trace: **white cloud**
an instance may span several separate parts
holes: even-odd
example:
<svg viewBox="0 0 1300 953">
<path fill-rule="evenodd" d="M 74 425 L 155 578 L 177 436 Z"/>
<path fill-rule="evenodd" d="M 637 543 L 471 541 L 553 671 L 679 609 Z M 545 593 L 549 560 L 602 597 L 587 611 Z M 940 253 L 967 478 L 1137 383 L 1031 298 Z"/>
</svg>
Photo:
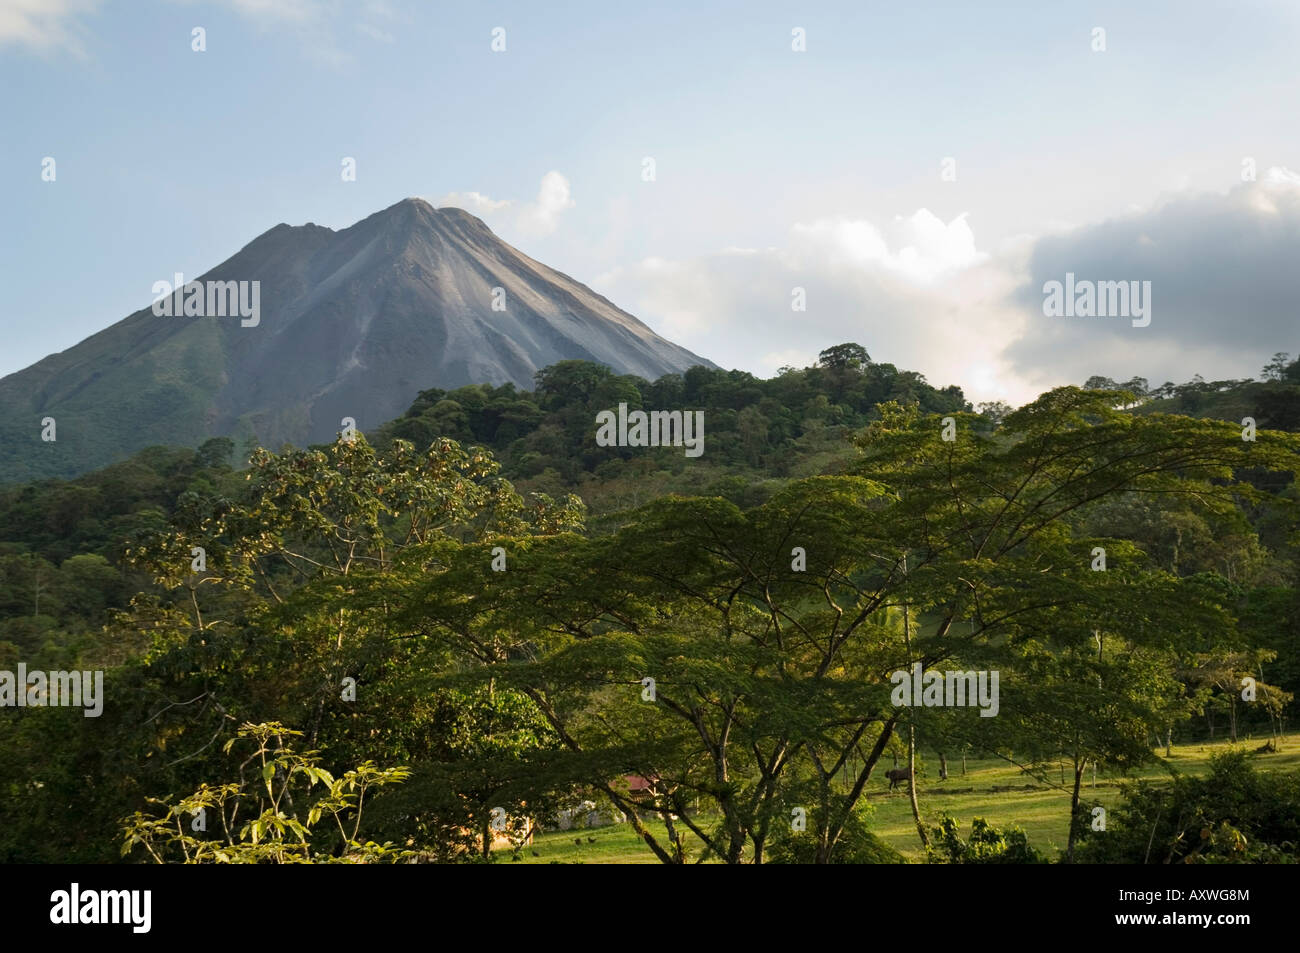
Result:
<svg viewBox="0 0 1300 953">
<path fill-rule="evenodd" d="M 80 35 L 83 29 L 80 19 L 81 15 L 95 11 L 101 0 L 0 0 L 0 45 L 9 44 L 24 45 L 43 53 L 62 48 L 78 55 L 85 55 Z"/>
<path fill-rule="evenodd" d="M 897 217 L 891 230 L 898 250 L 891 253 L 887 237 L 871 223 L 862 220 L 820 219 L 808 225 L 796 225 L 792 231 L 791 253 L 804 259 L 816 258 L 836 264 L 864 267 L 875 264 L 914 281 L 925 283 L 983 262 L 988 257 L 976 250 L 974 236 L 964 214 L 946 224 L 924 207 L 908 218 Z"/>
<path fill-rule="evenodd" d="M 979 248 L 965 215 L 945 223 L 925 209 L 883 225 L 860 219 L 819 219 L 794 225 L 780 248 L 729 249 L 681 261 L 657 256 L 600 275 L 591 283 L 601 292 L 669 338 L 720 363 L 768 375 L 783 363 L 807 364 L 821 348 L 851 340 L 864 345 L 875 360 L 922 372 L 937 387 L 956 382 L 973 402 L 1000 399 L 1017 405 L 1056 385 L 1081 383 L 1091 375 L 1182 382 L 1199 373 L 1213 379 L 1252 377 L 1275 351 L 1300 351 L 1300 299 L 1295 290 L 1295 263 L 1300 260 L 1300 174 L 1277 167 L 1225 193 L 1176 192 L 1125 216 L 1036 237 L 1021 235 L 994 248 Z M 1152 281 L 1152 323 L 1136 329 L 1129 318 L 1045 318 L 1042 284 L 1063 279 L 1067 271 L 1084 281 Z M 794 288 L 805 289 L 807 311 L 791 310 Z"/>
<path fill-rule="evenodd" d="M 478 192 L 451 192 L 434 201 L 433 205 L 459 207 L 487 220 L 495 230 L 513 230 L 526 237 L 537 238 L 552 234 L 558 227 L 560 218 L 565 210 L 574 207 L 569 180 L 559 172 L 552 170 L 543 175 L 536 199 L 530 202 L 519 203 L 508 199 L 496 200 Z"/>
<path fill-rule="evenodd" d="M 511 203 L 507 200 L 494 200 L 478 192 L 452 192 L 431 203 L 438 207 L 452 206 L 463 209 L 481 217 L 488 217 L 501 210 L 510 207 Z"/>
<path fill-rule="evenodd" d="M 568 180 L 557 171 L 549 171 L 543 177 L 536 200 L 522 208 L 517 225 L 527 234 L 540 236 L 552 233 L 558 226 L 560 217 L 564 211 L 574 206 Z"/>
<path fill-rule="evenodd" d="M 1274 187 L 1300 187 L 1300 173 L 1293 172 L 1285 167 L 1272 167 L 1267 170 L 1264 181 L 1267 186 Z"/>
<path fill-rule="evenodd" d="M 850 340 L 864 345 L 875 360 L 922 372 L 935 385 L 960 384 L 973 400 L 1002 399 L 1018 404 L 1038 393 L 1027 380 L 1015 376 L 999 352 L 1023 327 L 1026 318 L 1005 299 L 1021 280 L 1016 264 L 1023 261 L 1023 242 L 992 253 L 979 250 L 965 215 L 946 223 L 924 209 L 882 227 L 861 219 L 821 219 L 793 226 L 782 248 L 732 249 L 684 261 L 654 258 L 598 276 L 593 285 L 668 338 L 724 364 L 770 375 L 782 364 L 809 365 L 821 349 Z M 805 291 L 806 311 L 792 310 L 795 288 Z"/>
</svg>

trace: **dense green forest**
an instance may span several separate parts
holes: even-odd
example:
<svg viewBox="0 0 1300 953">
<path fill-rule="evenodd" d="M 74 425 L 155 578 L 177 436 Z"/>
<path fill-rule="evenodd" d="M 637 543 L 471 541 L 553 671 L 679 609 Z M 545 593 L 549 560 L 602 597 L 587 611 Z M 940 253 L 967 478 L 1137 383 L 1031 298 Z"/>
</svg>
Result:
<svg viewBox="0 0 1300 953">
<path fill-rule="evenodd" d="M 1154 746 L 1250 734 L 1280 745 L 1300 686 L 1295 467 L 1300 445 L 1300 365 L 1279 354 L 1261 380 L 1164 385 L 1091 378 L 1083 388 L 1058 388 L 1023 408 L 969 404 L 958 387 L 938 389 L 848 343 L 771 379 L 701 368 L 651 382 L 573 360 L 539 371 L 534 392 L 487 385 L 421 393 L 406 415 L 370 433 L 315 448 L 240 448 L 220 437 L 194 450 L 155 447 L 82 478 L 0 487 L 0 669 L 105 669 L 107 704 L 98 719 L 64 707 L 0 711 L 0 856 L 9 861 L 485 859 L 493 839 L 590 800 L 625 816 L 646 853 L 663 862 L 880 862 L 898 858 L 873 837 L 864 791 L 892 762 L 929 751 L 998 753 L 1026 766 L 1069 765 L 1069 860 L 1132 863 L 1154 800 L 1149 786 L 1131 789 L 1109 840 L 1090 829 L 1084 773 L 1095 764 L 1120 774 L 1152 763 Z M 1191 847 L 1167 819 L 1159 856 L 1256 861 L 1300 860 L 1296 777 L 1262 775 L 1240 754 L 1215 762 L 1215 781 L 1168 787 L 1219 834 Z M 594 414 L 619 405 L 704 410 L 706 451 L 598 447 Z M 968 707 L 902 708 L 891 702 L 890 672 L 921 667 L 1001 672 L 998 717 Z M 916 807 L 916 834 L 936 861 L 1003 861 L 1045 859 L 1024 842 L 978 827 L 970 839 Z M 1265 789 L 1280 809 L 1243 811 Z"/>
<path fill-rule="evenodd" d="M 971 410 L 959 386 L 934 388 L 919 374 L 872 362 L 864 347 L 848 343 L 825 350 L 815 368 L 784 368 L 769 381 L 744 372 L 696 368 L 651 382 L 584 361 L 565 361 L 539 372 L 534 392 L 519 392 L 512 386 L 470 386 L 453 391 L 423 391 L 405 415 L 368 436 L 381 448 L 397 437 L 423 447 L 439 436 L 489 448 L 502 465 L 502 473 L 523 488 L 552 494 L 577 491 L 595 514 L 628 509 L 668 493 L 720 495 L 738 502 L 757 502 L 787 478 L 816 474 L 852 455 L 846 436 L 877 417 L 877 405 L 889 401 L 918 406 L 925 414 Z M 622 403 L 632 410 L 647 408 L 700 408 L 706 422 L 705 451 L 699 459 L 686 459 L 680 449 L 598 448 L 592 423 L 596 413 Z"/>
</svg>

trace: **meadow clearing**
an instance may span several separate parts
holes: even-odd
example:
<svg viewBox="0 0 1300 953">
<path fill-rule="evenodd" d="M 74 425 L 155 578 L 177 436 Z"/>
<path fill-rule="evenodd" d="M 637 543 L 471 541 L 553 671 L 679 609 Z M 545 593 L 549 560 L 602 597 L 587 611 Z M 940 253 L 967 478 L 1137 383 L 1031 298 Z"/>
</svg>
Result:
<svg viewBox="0 0 1300 953">
<path fill-rule="evenodd" d="M 959 758 L 949 757 L 949 777 L 945 782 L 938 779 L 938 757 L 932 752 L 919 752 L 918 798 L 923 819 L 932 824 L 945 812 L 958 819 L 965 836 L 974 817 L 982 817 L 999 829 L 1022 827 L 1033 847 L 1055 860 L 1067 841 L 1070 796 L 1069 773 L 1062 777 L 1060 766 L 1052 766 L 1036 779 L 1002 758 L 967 758 L 965 775 Z M 594 828 L 544 832 L 536 836 L 515 863 L 658 863 L 627 823 Z M 1152 749 L 1157 761 L 1125 777 L 1098 769 L 1094 786 L 1090 769 L 1086 774 L 1080 801 L 1110 808 L 1120 801 L 1120 781 L 1169 777 L 1173 771 L 1198 776 L 1207 773 L 1211 754 L 1235 747 L 1228 740 L 1174 746 L 1170 757 L 1164 757 L 1164 748 Z M 865 799 L 871 809 L 871 829 L 912 862 L 924 862 L 905 785 L 889 793 L 883 770 L 891 765 L 882 761 L 872 779 Z M 1256 755 L 1253 761 L 1260 772 L 1300 770 L 1300 731 L 1285 734 L 1279 752 Z M 1253 752 L 1267 739 L 1240 739 L 1236 746 Z M 510 851 L 497 851 L 499 863 L 512 863 Z M 650 821 L 649 827 L 662 834 L 663 824 Z"/>
</svg>

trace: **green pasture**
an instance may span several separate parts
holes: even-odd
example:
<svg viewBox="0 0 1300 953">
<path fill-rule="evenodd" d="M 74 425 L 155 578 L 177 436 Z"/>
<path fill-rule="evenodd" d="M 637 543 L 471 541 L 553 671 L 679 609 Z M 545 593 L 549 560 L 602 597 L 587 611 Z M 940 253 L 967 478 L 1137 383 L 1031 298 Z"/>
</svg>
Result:
<svg viewBox="0 0 1300 953">
<path fill-rule="evenodd" d="M 940 781 L 938 755 L 926 751 L 919 755 L 918 798 L 923 819 L 934 824 L 944 811 L 960 820 L 963 832 L 968 832 L 972 818 L 981 816 L 998 828 L 1022 827 L 1034 847 L 1053 859 L 1067 841 L 1071 777 L 1067 766 L 1063 776 L 1060 764 L 1049 766 L 1036 777 L 999 758 L 967 758 L 964 776 L 960 757 L 948 756 L 949 779 Z M 497 860 L 502 863 L 658 863 L 628 823 L 597 828 L 542 832 L 513 862 L 509 851 L 500 851 Z M 887 762 L 874 773 L 866 798 L 873 811 L 872 830 L 914 862 L 924 859 L 904 786 L 890 793 L 882 772 Z M 1130 774 L 1127 779 L 1168 777 L 1175 771 L 1197 776 L 1208 772 L 1210 755 L 1232 747 L 1228 741 L 1175 746 L 1169 759 L 1164 757 L 1164 748 L 1155 749 L 1156 762 Z M 1120 775 L 1098 769 L 1094 783 L 1091 767 L 1085 774 L 1080 800 L 1089 805 L 1114 806 L 1119 800 Z M 1259 771 L 1300 770 L 1300 731 L 1285 736 L 1280 751 L 1255 756 Z M 1252 751 L 1263 744 L 1264 739 L 1239 740 L 1238 746 Z M 664 832 L 662 823 L 650 822 L 647 826 L 661 837 Z"/>
</svg>

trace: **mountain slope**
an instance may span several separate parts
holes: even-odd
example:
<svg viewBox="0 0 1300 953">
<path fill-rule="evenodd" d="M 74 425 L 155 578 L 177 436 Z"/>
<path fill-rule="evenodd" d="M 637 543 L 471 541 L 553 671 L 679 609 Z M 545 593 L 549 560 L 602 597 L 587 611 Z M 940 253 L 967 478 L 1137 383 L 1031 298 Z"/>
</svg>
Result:
<svg viewBox="0 0 1300 953">
<path fill-rule="evenodd" d="M 406 199 L 339 232 L 313 224 L 272 228 L 198 280 L 260 281 L 260 313 L 257 325 L 244 327 L 238 317 L 158 317 L 147 307 L 78 344 L 0 380 L 0 482 L 85 472 L 153 444 L 193 445 L 211 435 L 254 438 L 269 446 L 329 441 L 348 416 L 364 431 L 402 413 L 422 389 L 486 383 L 531 387 L 534 371 L 563 359 L 586 359 L 650 379 L 709 362 L 655 335 L 649 328 L 582 284 L 524 255 L 495 236 L 481 220 L 457 208 L 436 209 L 420 199 Z M 42 442 L 40 421 L 47 416 L 56 418 L 56 441 Z"/>
</svg>

